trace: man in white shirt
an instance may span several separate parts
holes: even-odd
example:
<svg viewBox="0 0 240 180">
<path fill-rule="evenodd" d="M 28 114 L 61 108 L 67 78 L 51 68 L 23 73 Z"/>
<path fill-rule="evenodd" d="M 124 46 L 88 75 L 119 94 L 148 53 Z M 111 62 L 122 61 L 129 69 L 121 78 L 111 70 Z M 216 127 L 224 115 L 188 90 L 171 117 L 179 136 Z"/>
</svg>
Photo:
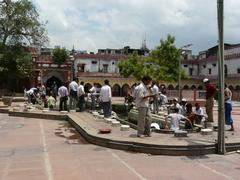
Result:
<svg viewBox="0 0 240 180">
<path fill-rule="evenodd" d="M 82 81 L 79 86 L 78 88 L 78 92 L 79 104 L 79 108 L 80 112 L 83 112 L 85 109 L 85 95 L 84 86 L 84 82 Z"/>
<path fill-rule="evenodd" d="M 112 112 L 111 101 L 112 96 L 111 87 L 109 85 L 109 81 L 107 80 L 104 81 L 104 86 L 102 86 L 100 93 L 100 97 L 102 105 L 104 116 L 106 118 L 112 117 L 111 116 L 111 110 Z"/>
<path fill-rule="evenodd" d="M 157 85 L 156 86 L 156 82 L 153 82 L 152 92 L 154 96 L 155 95 L 153 99 L 153 112 L 154 114 L 158 114 L 159 108 L 158 100 L 159 94 L 159 89 Z"/>
<path fill-rule="evenodd" d="M 28 98 L 28 103 L 33 103 L 32 99 L 34 98 L 37 91 L 37 88 L 34 87 L 32 88 L 26 92 L 26 94 Z"/>
<path fill-rule="evenodd" d="M 93 86 L 89 91 L 91 94 L 91 110 L 94 111 L 95 111 L 96 104 L 96 100 L 97 88 L 97 84 L 95 83 L 94 82 Z"/>
<path fill-rule="evenodd" d="M 60 111 L 64 110 L 67 111 L 67 106 L 68 94 L 68 90 L 64 84 L 62 84 L 62 85 L 58 90 L 58 94 L 60 98 L 60 102 L 59 109 Z M 64 104 L 64 108 L 63 106 Z"/>
<path fill-rule="evenodd" d="M 197 118 L 197 122 L 195 123 L 200 124 L 203 118 L 204 116 L 205 118 L 204 113 L 202 108 L 201 108 L 199 103 L 196 103 L 195 105 L 195 109 L 194 114 L 196 114 Z"/>
<path fill-rule="evenodd" d="M 77 93 L 78 89 L 78 83 L 76 82 L 76 78 L 73 79 L 73 80 L 69 85 L 70 101 L 69 104 L 69 109 L 71 110 L 75 110 L 76 108 L 78 97 Z"/>
<path fill-rule="evenodd" d="M 149 107 L 149 98 L 154 97 L 156 96 L 152 94 L 150 94 L 150 86 L 152 78 L 148 76 L 144 76 L 142 79 L 142 82 L 138 87 L 136 94 L 136 105 L 138 109 L 138 119 L 137 136 L 141 138 L 145 135 L 146 136 L 150 137 L 151 135 L 150 129 L 151 127 L 151 115 Z"/>
<path fill-rule="evenodd" d="M 173 112 L 171 113 L 167 116 L 166 115 L 165 122 L 165 129 L 169 129 L 168 118 L 170 118 L 170 129 L 175 131 L 180 129 L 180 122 L 181 120 L 185 120 L 188 121 L 191 126 L 192 126 L 192 124 L 190 120 L 182 115 L 183 114 L 179 114 L 179 110 L 176 106 L 174 109 L 173 107 Z"/>
</svg>

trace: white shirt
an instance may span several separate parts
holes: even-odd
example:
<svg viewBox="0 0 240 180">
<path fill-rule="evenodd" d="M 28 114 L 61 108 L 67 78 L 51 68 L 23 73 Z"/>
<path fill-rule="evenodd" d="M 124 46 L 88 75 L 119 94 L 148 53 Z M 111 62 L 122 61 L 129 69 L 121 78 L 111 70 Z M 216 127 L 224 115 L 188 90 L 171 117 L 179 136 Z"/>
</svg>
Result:
<svg viewBox="0 0 240 180">
<path fill-rule="evenodd" d="M 65 86 L 61 86 L 58 90 L 58 95 L 61 97 L 59 98 L 64 97 L 68 96 L 68 90 Z"/>
<path fill-rule="evenodd" d="M 111 87 L 107 85 L 103 85 L 105 86 L 102 86 L 100 93 L 100 98 L 102 101 L 103 102 L 107 102 L 111 101 L 112 96 Z"/>
<path fill-rule="evenodd" d="M 160 94 L 160 98 L 162 102 L 163 105 L 167 103 L 168 103 L 168 99 L 166 95 L 162 94 Z"/>
<path fill-rule="evenodd" d="M 170 118 L 171 118 L 171 130 L 179 130 L 179 126 L 180 122 L 181 119 L 185 119 L 185 117 L 183 115 L 175 113 L 172 113 L 167 116 Z"/>
<path fill-rule="evenodd" d="M 137 86 L 133 89 L 133 98 L 135 99 L 136 98 L 139 85 Z"/>
<path fill-rule="evenodd" d="M 35 93 L 33 92 L 38 89 L 36 88 L 32 88 L 26 92 L 27 95 L 31 95 Z"/>
<path fill-rule="evenodd" d="M 149 98 L 145 98 L 145 99 L 143 98 L 149 95 L 149 92 L 146 86 L 142 83 L 138 86 L 136 94 L 136 105 L 138 108 L 141 107 L 149 107 Z"/>
<path fill-rule="evenodd" d="M 195 107 L 195 113 L 196 115 L 200 115 L 203 116 L 204 114 L 203 109 L 200 107 L 197 111 Z"/>
<path fill-rule="evenodd" d="M 78 96 L 81 96 L 85 94 L 84 87 L 83 85 L 79 85 L 78 90 Z"/>
<path fill-rule="evenodd" d="M 89 91 L 92 95 L 96 95 L 97 89 L 94 85 Z"/>
<path fill-rule="evenodd" d="M 154 85 L 152 88 L 153 94 L 158 96 L 159 94 L 159 89 L 157 85 Z"/>
<path fill-rule="evenodd" d="M 72 90 L 76 92 L 78 89 L 78 85 L 76 81 L 72 81 L 69 85 L 70 90 Z"/>
</svg>

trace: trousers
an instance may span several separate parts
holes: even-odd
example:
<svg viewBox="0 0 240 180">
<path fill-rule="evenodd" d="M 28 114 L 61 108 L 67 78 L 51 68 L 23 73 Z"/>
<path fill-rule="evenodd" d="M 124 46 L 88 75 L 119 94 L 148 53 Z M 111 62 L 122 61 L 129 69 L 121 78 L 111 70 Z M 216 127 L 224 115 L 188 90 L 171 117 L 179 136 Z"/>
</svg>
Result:
<svg viewBox="0 0 240 180">
<path fill-rule="evenodd" d="M 139 135 L 150 135 L 151 133 L 151 114 L 149 108 L 145 107 L 139 107 L 138 110 L 138 116 L 137 133 Z"/>
</svg>

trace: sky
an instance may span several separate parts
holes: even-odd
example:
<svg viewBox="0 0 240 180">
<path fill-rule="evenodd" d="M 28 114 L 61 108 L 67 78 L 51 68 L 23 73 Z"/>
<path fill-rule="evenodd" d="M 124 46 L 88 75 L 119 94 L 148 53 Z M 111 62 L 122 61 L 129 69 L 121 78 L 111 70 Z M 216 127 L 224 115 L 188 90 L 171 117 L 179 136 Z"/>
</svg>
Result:
<svg viewBox="0 0 240 180">
<path fill-rule="evenodd" d="M 168 34 L 176 36 L 176 44 L 179 48 L 187 44 L 193 44 L 191 48 L 196 55 L 200 51 L 205 50 L 216 45 L 218 39 L 217 22 L 217 0 L 32 0 L 37 8 L 40 15 L 41 21 L 48 21 L 47 25 L 47 29 L 50 40 L 49 46 L 53 47 L 56 45 L 72 49 L 73 45 L 78 50 L 84 50 L 96 52 L 97 49 L 112 48 L 121 48 L 125 46 L 130 46 L 134 48 L 140 48 L 143 40 L 146 38 L 148 48 L 153 49 L 159 44 L 160 39 L 166 39 Z M 225 43 L 240 43 L 240 10 L 240 0 L 225 0 Z"/>
</svg>

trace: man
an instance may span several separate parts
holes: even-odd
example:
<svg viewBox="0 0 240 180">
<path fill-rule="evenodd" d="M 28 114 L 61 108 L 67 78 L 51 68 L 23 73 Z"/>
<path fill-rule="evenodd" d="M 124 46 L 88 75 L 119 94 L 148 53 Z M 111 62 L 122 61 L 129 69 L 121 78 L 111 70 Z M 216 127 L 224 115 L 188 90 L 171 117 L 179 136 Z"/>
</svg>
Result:
<svg viewBox="0 0 240 180">
<path fill-rule="evenodd" d="M 178 100 L 179 99 L 175 98 L 173 99 L 173 103 L 170 107 L 170 112 L 172 112 L 174 108 L 177 108 L 178 109 L 178 113 L 181 114 L 182 114 L 182 110 L 183 111 L 181 106 L 178 102 Z"/>
<path fill-rule="evenodd" d="M 169 117 L 170 119 L 170 129 L 175 131 L 180 129 L 180 121 L 182 120 L 186 120 L 186 121 L 190 126 L 192 129 L 193 125 L 190 119 L 187 118 L 181 114 L 179 114 L 179 109 L 175 107 L 174 109 L 173 107 L 173 112 L 171 113 L 167 116 L 166 115 L 165 122 L 165 129 L 169 129 L 168 120 Z"/>
<path fill-rule="evenodd" d="M 214 121 L 213 118 L 213 111 L 214 101 L 214 97 L 216 93 L 216 89 L 212 83 L 210 83 L 209 79 L 206 79 L 206 77 L 203 81 L 204 85 L 205 83 L 206 89 L 206 113 L 208 117 L 207 120 L 207 122 L 212 123 Z"/>
<path fill-rule="evenodd" d="M 187 101 L 184 97 L 181 102 L 181 111 L 182 109 L 181 114 L 185 116 L 186 115 L 187 107 L 186 109 Z"/>
<path fill-rule="evenodd" d="M 153 82 L 153 86 L 152 89 L 153 95 L 155 95 L 153 99 L 153 112 L 154 114 L 158 114 L 159 108 L 158 100 L 159 94 L 159 89 L 157 85 L 156 86 L 156 82 Z"/>
<path fill-rule="evenodd" d="M 30 89 L 31 90 L 26 91 L 26 95 L 28 99 L 28 103 L 32 103 L 35 104 L 35 101 L 34 101 L 37 91 L 38 91 L 37 88 L 34 87 Z"/>
<path fill-rule="evenodd" d="M 229 100 L 230 102 L 232 99 L 232 91 L 228 88 L 226 84 L 225 85 L 225 101 Z"/>
<path fill-rule="evenodd" d="M 62 111 L 62 110 L 67 111 L 67 105 L 68 95 L 69 95 L 67 87 L 63 84 L 62 85 L 58 90 L 58 96 L 60 97 L 60 101 L 59 110 Z"/>
<path fill-rule="evenodd" d="M 201 108 L 199 103 L 197 103 L 195 104 L 195 108 L 194 115 L 195 113 L 198 119 L 196 123 L 199 124 L 200 124 L 202 120 L 205 116 L 204 115 L 203 109 Z"/>
<path fill-rule="evenodd" d="M 73 80 L 69 85 L 70 98 L 69 107 L 70 110 L 75 110 L 76 108 L 78 97 L 77 93 L 78 89 L 78 83 L 75 81 L 78 79 L 74 78 Z"/>
<path fill-rule="evenodd" d="M 104 116 L 106 118 L 112 117 L 111 116 L 111 110 L 112 112 L 111 101 L 112 96 L 111 87 L 109 85 L 109 81 L 107 80 L 104 81 L 104 87 L 103 85 L 100 91 L 100 98 L 102 105 Z"/>
<path fill-rule="evenodd" d="M 141 138 L 145 136 L 143 135 L 150 137 L 151 135 L 150 131 L 151 125 L 151 116 L 149 106 L 149 98 L 154 97 L 156 96 L 152 94 L 151 94 L 149 90 L 149 87 L 151 83 L 152 78 L 148 76 L 144 76 L 142 79 L 142 83 L 138 86 L 136 94 L 136 105 L 138 109 L 138 119 L 137 136 Z"/>
<path fill-rule="evenodd" d="M 96 100 L 97 88 L 97 84 L 95 83 L 94 82 L 93 86 L 89 91 L 91 94 L 91 110 L 94 111 L 95 111 L 96 104 Z"/>
<path fill-rule="evenodd" d="M 84 86 L 84 82 L 82 81 L 79 86 L 78 88 L 78 92 L 79 104 L 79 108 L 80 112 L 83 112 L 85 109 L 85 95 Z"/>
</svg>

